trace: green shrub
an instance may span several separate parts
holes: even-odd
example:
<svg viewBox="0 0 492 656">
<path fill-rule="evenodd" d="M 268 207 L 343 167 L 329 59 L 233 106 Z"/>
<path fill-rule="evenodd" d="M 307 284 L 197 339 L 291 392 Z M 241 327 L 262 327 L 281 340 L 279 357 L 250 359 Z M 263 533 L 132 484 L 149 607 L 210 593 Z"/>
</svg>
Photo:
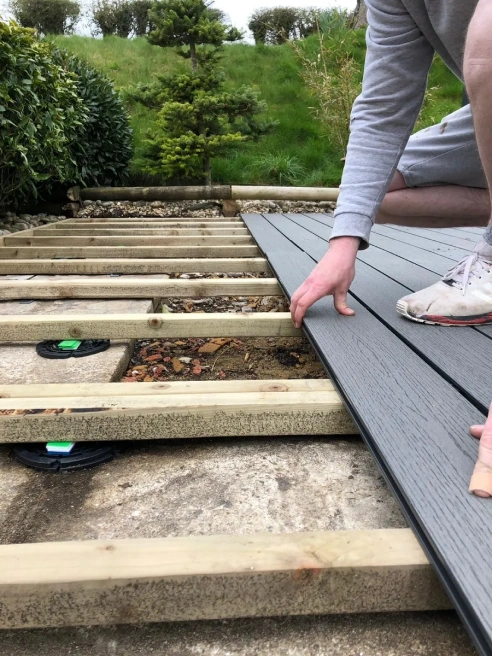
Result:
<svg viewBox="0 0 492 656">
<path fill-rule="evenodd" d="M 81 10 L 78 0 L 10 0 L 9 8 L 18 23 L 23 27 L 36 29 L 40 33 L 45 35 L 50 34 L 71 34 L 80 16 Z"/>
<path fill-rule="evenodd" d="M 224 43 L 241 40 L 242 33 L 225 23 L 222 12 L 213 8 L 208 0 L 159 0 L 150 11 L 150 17 L 156 27 L 148 36 L 150 43 L 166 48 L 174 47 L 179 55 L 191 63 L 186 73 L 159 77 L 156 83 L 135 89 L 133 98 L 153 110 L 159 110 L 155 124 L 148 134 L 143 155 L 144 170 L 154 175 L 161 175 L 169 179 L 196 180 L 211 184 L 211 159 L 227 154 L 228 149 L 248 141 L 256 140 L 273 128 L 273 123 L 260 118 L 266 107 L 252 88 L 244 87 L 230 91 L 225 90 L 223 73 L 219 67 Z"/>
<path fill-rule="evenodd" d="M 147 34 L 152 30 L 154 26 L 149 16 L 149 12 L 154 4 L 154 0 L 96 0 L 92 9 L 92 21 L 95 27 L 95 33 L 106 37 L 112 35 L 127 38 L 131 35 L 134 36 L 142 36 Z"/>
<path fill-rule="evenodd" d="M 292 39 L 300 39 L 305 38 L 316 31 L 318 22 L 318 10 L 311 8 L 303 8 L 283 6 L 258 9 L 252 14 L 248 27 L 252 31 L 256 44 L 263 44 L 278 45 Z"/>
<path fill-rule="evenodd" d="M 128 38 L 132 31 L 133 27 L 133 9 L 131 0 L 96 0 L 93 9 L 93 22 L 96 27 L 96 33 L 101 34 L 103 37 L 111 35 L 116 35 L 123 38 Z"/>
<path fill-rule="evenodd" d="M 105 75 L 96 70 L 80 59 L 65 52 L 60 52 L 58 56 L 67 70 L 76 74 L 76 85 L 78 94 L 89 111 L 87 120 L 79 127 L 77 137 L 71 147 L 71 157 L 76 163 L 76 171 L 72 183 L 84 186 L 112 186 L 122 182 L 126 175 L 132 154 L 132 132 L 129 125 L 129 119 L 119 94 L 115 91 L 111 82 Z"/>
<path fill-rule="evenodd" d="M 76 163 L 70 155 L 70 151 L 88 115 L 84 103 L 78 95 L 75 75 L 53 61 L 54 46 L 46 42 L 40 42 L 33 31 L 19 26 L 13 22 L 8 23 L 0 22 L 0 207 L 37 196 L 38 184 L 57 180 L 62 182 L 74 179 L 76 172 Z"/>
</svg>

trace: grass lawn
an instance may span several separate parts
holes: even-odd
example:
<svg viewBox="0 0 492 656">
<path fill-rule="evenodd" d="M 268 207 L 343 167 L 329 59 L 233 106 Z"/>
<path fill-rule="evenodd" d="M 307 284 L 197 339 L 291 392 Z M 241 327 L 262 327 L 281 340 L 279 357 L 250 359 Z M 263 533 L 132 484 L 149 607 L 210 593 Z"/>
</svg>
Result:
<svg viewBox="0 0 492 656">
<path fill-rule="evenodd" d="M 228 88 L 235 88 L 245 85 L 253 87 L 267 103 L 269 117 L 277 121 L 277 130 L 255 143 L 249 143 L 231 152 L 225 157 L 213 161 L 213 179 L 216 183 L 239 184 L 292 184 L 312 186 L 331 186 L 339 184 L 342 167 L 341 154 L 337 146 L 330 142 L 329 128 L 316 119 L 311 108 L 316 106 L 316 101 L 305 88 L 301 76 L 300 64 L 290 46 L 259 47 L 243 44 L 234 44 L 226 47 L 223 64 Z M 54 38 L 57 45 L 76 54 L 106 73 L 122 93 L 138 83 L 151 81 L 153 76 L 186 67 L 186 63 L 171 50 L 150 45 L 144 38 L 129 40 L 114 37 L 95 39 L 89 37 L 71 36 Z M 446 68 L 441 60 L 435 60 L 429 82 L 430 92 L 419 122 L 419 127 L 424 127 L 440 120 L 461 105 L 462 85 Z M 138 161 L 146 131 L 152 128 L 154 117 L 152 111 L 129 102 L 129 107 L 135 138 L 135 156 L 133 166 L 133 181 L 138 179 Z M 362 31 L 357 37 L 355 57 L 362 62 L 364 51 Z M 315 39 L 307 47 L 315 49 Z"/>
</svg>

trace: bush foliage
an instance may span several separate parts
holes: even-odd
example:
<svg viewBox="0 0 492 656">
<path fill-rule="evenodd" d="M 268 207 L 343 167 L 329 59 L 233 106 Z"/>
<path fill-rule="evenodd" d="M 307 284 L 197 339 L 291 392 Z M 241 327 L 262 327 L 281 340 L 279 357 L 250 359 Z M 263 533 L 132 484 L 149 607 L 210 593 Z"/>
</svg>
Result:
<svg viewBox="0 0 492 656">
<path fill-rule="evenodd" d="M 111 82 L 105 75 L 91 67 L 82 60 L 65 52 L 61 52 L 59 56 L 63 59 L 65 68 L 76 74 L 76 85 L 78 94 L 88 111 L 87 119 L 79 127 L 77 137 L 71 148 L 71 157 L 76 163 L 76 175 L 70 182 L 85 186 L 115 186 L 125 178 L 132 153 L 132 132 L 130 128 L 128 116 L 119 94 L 115 91 Z"/>
<path fill-rule="evenodd" d="M 23 27 L 36 29 L 40 33 L 46 35 L 71 34 L 74 30 L 75 26 L 79 19 L 81 11 L 80 5 L 77 0 L 11 0 L 9 4 L 9 8 L 18 23 Z"/>
<path fill-rule="evenodd" d="M 54 47 L 48 43 L 38 41 L 33 31 L 19 26 L 13 22 L 8 24 L 0 22 L 0 204 L 4 206 L 18 200 L 37 196 L 38 185 L 53 180 L 66 181 L 76 177 L 76 164 L 69 153 L 81 128 L 88 116 L 87 109 L 78 94 L 75 75 L 53 61 Z"/>
<path fill-rule="evenodd" d="M 104 37 L 112 35 L 127 38 L 131 36 L 142 36 L 148 34 L 154 27 L 149 15 L 150 10 L 154 4 L 153 0 L 96 0 L 92 10 L 92 20 L 95 27 L 95 33 Z"/>
<path fill-rule="evenodd" d="M 250 20 L 248 27 L 252 31 L 256 44 L 260 44 L 279 45 L 289 40 L 305 38 L 316 31 L 318 20 L 318 10 L 311 8 L 303 8 L 283 6 L 267 9 L 259 9 L 254 12 Z"/>
<path fill-rule="evenodd" d="M 0 208 L 35 199 L 41 191 L 47 195 L 54 184 L 114 184 L 120 180 L 126 171 L 131 155 L 131 135 L 126 114 L 117 95 L 105 77 L 74 57 L 57 50 L 53 44 L 39 39 L 33 30 L 21 27 L 15 23 L 0 22 Z"/>
</svg>

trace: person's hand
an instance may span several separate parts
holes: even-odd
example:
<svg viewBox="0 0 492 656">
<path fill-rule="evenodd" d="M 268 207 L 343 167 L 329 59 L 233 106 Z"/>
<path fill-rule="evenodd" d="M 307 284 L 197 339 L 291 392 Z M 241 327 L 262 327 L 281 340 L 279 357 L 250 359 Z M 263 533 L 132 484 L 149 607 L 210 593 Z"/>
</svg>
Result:
<svg viewBox="0 0 492 656">
<path fill-rule="evenodd" d="M 340 237 L 332 240 L 328 251 L 320 261 L 306 280 L 296 291 L 292 296 L 290 310 L 292 318 L 296 327 L 300 327 L 306 312 L 316 301 L 325 296 L 333 295 L 335 308 L 341 314 L 347 316 L 354 316 L 354 311 L 347 306 L 347 294 L 355 275 L 355 263 L 360 241 L 358 237 Z"/>
<path fill-rule="evenodd" d="M 474 494 L 481 497 L 488 497 L 492 496 L 492 405 L 485 425 L 475 425 L 470 427 L 470 434 L 474 437 L 480 440 L 478 459 L 473 472 L 471 479 L 469 491 Z"/>
</svg>

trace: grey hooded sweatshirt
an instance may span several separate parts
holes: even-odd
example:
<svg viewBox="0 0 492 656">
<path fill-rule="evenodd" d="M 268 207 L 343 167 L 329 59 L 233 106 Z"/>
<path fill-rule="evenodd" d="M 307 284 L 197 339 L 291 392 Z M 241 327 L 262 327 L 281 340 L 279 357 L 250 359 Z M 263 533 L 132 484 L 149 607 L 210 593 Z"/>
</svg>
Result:
<svg viewBox="0 0 492 656">
<path fill-rule="evenodd" d="M 366 0 L 368 11 L 367 50 L 362 90 L 353 107 L 351 119 L 351 132 L 332 237 L 353 236 L 361 238 L 361 248 L 366 248 L 375 217 L 397 167 L 400 157 L 413 130 L 422 104 L 434 52 L 438 53 L 452 72 L 462 80 L 462 62 L 467 29 L 479 0 Z"/>
</svg>

